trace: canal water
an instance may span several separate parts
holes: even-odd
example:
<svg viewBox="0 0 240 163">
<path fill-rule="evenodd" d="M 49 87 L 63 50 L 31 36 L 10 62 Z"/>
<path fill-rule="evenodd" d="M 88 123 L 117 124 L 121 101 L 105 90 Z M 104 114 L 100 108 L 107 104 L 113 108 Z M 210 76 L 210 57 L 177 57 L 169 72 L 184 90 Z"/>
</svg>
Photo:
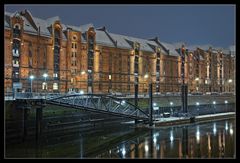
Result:
<svg viewBox="0 0 240 163">
<path fill-rule="evenodd" d="M 37 141 L 33 138 L 20 143 L 5 143 L 5 157 L 8 158 L 138 158 L 136 159 L 145 158 L 155 159 L 164 158 L 235 158 L 236 154 L 235 145 L 235 134 L 236 132 L 235 119 L 229 119 L 227 120 L 187 125 L 166 127 L 161 127 L 152 129 L 140 128 L 135 128 L 133 123 L 125 123 L 114 125 L 109 124 L 102 126 L 98 126 L 87 132 L 77 131 L 63 131 L 60 133 L 50 133 L 41 136 L 40 140 Z"/>
</svg>

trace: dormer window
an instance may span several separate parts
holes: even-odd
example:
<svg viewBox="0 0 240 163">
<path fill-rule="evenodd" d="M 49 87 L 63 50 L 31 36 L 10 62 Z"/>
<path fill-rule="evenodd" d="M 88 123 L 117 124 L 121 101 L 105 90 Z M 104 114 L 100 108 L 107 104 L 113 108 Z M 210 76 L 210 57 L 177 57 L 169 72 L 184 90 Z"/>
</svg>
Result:
<svg viewBox="0 0 240 163">
<path fill-rule="evenodd" d="M 13 37 L 19 37 L 20 35 L 20 25 L 19 24 L 15 24 L 13 30 Z"/>
</svg>

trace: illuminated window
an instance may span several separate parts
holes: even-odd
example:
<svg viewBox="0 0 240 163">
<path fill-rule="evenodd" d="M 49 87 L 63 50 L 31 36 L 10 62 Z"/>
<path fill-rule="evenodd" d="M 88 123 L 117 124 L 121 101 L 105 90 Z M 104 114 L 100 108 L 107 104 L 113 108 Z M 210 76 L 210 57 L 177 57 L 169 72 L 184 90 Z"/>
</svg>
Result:
<svg viewBox="0 0 240 163">
<path fill-rule="evenodd" d="M 45 82 L 42 83 L 42 88 L 43 90 L 47 90 L 47 83 Z"/>
<path fill-rule="evenodd" d="M 53 83 L 53 90 L 58 90 L 58 83 Z"/>
</svg>

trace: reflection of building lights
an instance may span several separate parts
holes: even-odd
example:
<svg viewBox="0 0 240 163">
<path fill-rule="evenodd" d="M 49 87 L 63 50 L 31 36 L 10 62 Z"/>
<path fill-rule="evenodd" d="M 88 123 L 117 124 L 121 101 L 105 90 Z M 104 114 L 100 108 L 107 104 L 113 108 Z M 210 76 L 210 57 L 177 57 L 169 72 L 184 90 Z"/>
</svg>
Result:
<svg viewBox="0 0 240 163">
<path fill-rule="evenodd" d="M 153 139 L 154 144 L 156 144 L 157 140 L 155 136 Z"/>
<path fill-rule="evenodd" d="M 122 149 L 122 153 L 123 157 L 125 157 L 126 151 L 124 146 Z"/>
<path fill-rule="evenodd" d="M 199 106 L 199 102 L 196 102 L 196 105 Z"/>
<path fill-rule="evenodd" d="M 81 89 L 80 94 L 84 94 L 84 91 L 82 90 Z"/>
<path fill-rule="evenodd" d="M 229 123 L 225 122 L 225 129 L 227 132 L 228 128 L 228 124 Z"/>
<path fill-rule="evenodd" d="M 216 101 L 213 101 L 214 106 L 216 103 Z"/>
<path fill-rule="evenodd" d="M 231 83 L 232 83 L 232 79 L 229 79 L 228 82 Z"/>
<path fill-rule="evenodd" d="M 197 126 L 196 139 L 198 144 L 200 141 L 200 135 L 199 126 Z"/>
<path fill-rule="evenodd" d="M 157 106 L 157 103 L 153 103 L 153 106 Z"/>
<path fill-rule="evenodd" d="M 144 77 L 145 79 L 148 78 L 148 74 L 145 74 Z"/>
<path fill-rule="evenodd" d="M 233 135 L 232 123 L 231 125 L 230 123 L 230 135 Z"/>
<path fill-rule="evenodd" d="M 233 135 L 233 130 L 234 129 L 230 128 L 230 135 Z"/>
<path fill-rule="evenodd" d="M 148 152 L 149 150 L 148 146 L 149 145 L 145 144 L 145 151 Z"/>
<path fill-rule="evenodd" d="M 199 81 L 199 78 L 198 77 L 194 80 Z"/>
<path fill-rule="evenodd" d="M 214 123 L 213 130 L 214 135 L 215 135 L 217 131 L 216 124 L 217 123 Z"/>
<path fill-rule="evenodd" d="M 170 102 L 171 107 L 173 104 L 173 102 Z"/>
<path fill-rule="evenodd" d="M 158 144 L 156 148 L 158 151 L 160 147 L 159 146 Z"/>
<path fill-rule="evenodd" d="M 225 104 L 229 103 L 227 102 L 229 101 L 225 100 Z"/>
<path fill-rule="evenodd" d="M 109 80 L 111 80 L 111 75 L 109 75 Z"/>
<path fill-rule="evenodd" d="M 173 135 L 173 131 L 171 131 L 170 134 L 170 141 L 172 142 L 174 139 Z"/>
</svg>

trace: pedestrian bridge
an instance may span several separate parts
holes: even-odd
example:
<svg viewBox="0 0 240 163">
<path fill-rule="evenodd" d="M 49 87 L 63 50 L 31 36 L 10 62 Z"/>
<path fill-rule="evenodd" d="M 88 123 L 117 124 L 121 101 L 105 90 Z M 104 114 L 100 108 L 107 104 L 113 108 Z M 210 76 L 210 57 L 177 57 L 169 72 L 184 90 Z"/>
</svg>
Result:
<svg viewBox="0 0 240 163">
<path fill-rule="evenodd" d="M 38 95 L 32 94 L 30 95 L 25 93 L 25 94 L 21 93 L 16 95 L 16 99 L 39 99 L 43 101 L 47 104 L 49 104 L 66 107 L 84 110 L 87 111 L 106 114 L 122 117 L 129 118 L 137 120 L 141 120 L 148 121 L 149 119 L 149 115 L 134 105 L 124 100 L 114 97 L 110 95 L 96 94 L 46 94 Z"/>
</svg>

